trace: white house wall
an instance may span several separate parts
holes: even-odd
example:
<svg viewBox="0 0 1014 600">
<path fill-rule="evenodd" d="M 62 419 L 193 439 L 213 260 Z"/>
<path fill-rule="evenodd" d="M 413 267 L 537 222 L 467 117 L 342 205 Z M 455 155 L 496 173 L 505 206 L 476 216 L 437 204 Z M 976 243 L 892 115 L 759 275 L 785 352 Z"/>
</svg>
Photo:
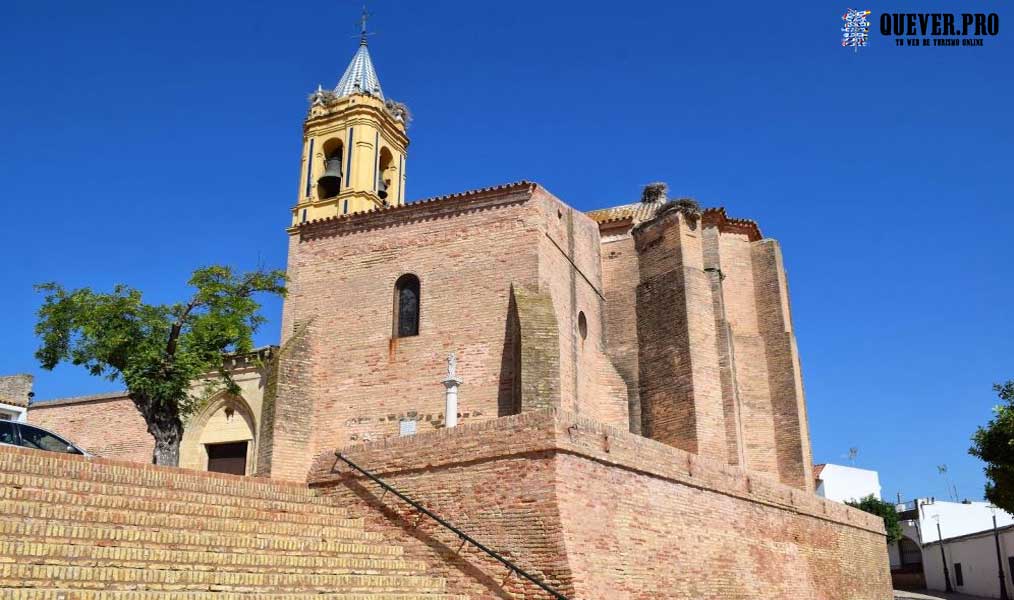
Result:
<svg viewBox="0 0 1014 600">
<path fill-rule="evenodd" d="M 944 546 L 951 582 L 954 590 L 960 593 L 987 598 L 1000 598 L 999 577 L 994 539 L 991 530 L 983 535 L 952 541 L 945 541 Z M 939 543 L 923 548 L 923 558 L 927 587 L 932 590 L 945 591 L 945 581 L 942 567 Z M 1002 531 L 1000 535 L 1001 554 L 1008 594 L 1014 597 L 1014 582 L 1009 571 L 1009 557 L 1014 555 L 1014 531 Z M 963 585 L 957 586 L 955 563 L 961 563 L 963 578 Z"/>
</svg>

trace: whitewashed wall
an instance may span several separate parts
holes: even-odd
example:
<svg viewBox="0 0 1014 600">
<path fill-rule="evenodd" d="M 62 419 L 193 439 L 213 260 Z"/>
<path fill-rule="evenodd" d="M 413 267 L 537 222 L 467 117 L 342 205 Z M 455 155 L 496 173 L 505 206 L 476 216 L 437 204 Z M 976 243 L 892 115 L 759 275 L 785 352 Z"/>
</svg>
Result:
<svg viewBox="0 0 1014 600">
<path fill-rule="evenodd" d="M 825 464 L 821 472 L 817 490 L 817 494 L 834 501 L 842 502 L 859 499 L 872 494 L 877 498 L 881 498 L 881 488 L 878 473 L 874 471 L 841 465 Z"/>
</svg>

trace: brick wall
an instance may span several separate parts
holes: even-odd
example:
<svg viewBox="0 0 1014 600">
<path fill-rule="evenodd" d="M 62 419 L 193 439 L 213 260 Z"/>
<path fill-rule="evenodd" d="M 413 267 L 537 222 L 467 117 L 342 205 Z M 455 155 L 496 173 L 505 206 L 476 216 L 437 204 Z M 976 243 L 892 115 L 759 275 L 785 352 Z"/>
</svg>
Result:
<svg viewBox="0 0 1014 600">
<path fill-rule="evenodd" d="M 145 463 L 152 463 L 154 440 L 148 432 L 144 420 L 130 399 L 123 392 L 90 397 L 74 398 L 34 404 L 28 408 L 28 422 L 53 431 L 95 456 Z"/>
<path fill-rule="evenodd" d="M 346 455 L 483 542 L 568 594 L 583 599 L 653 597 L 697 599 L 813 598 L 823 600 L 890 600 L 891 589 L 882 523 L 878 518 L 738 468 L 707 460 L 672 447 L 554 409 L 548 409 L 416 436 L 345 448 Z M 460 541 L 405 508 L 363 478 L 354 476 L 328 452 L 318 456 L 310 476 L 311 485 L 366 518 L 392 538 L 410 536 L 405 551 L 430 563 L 432 572 L 447 577 L 452 591 L 485 597 L 538 598 L 543 596 L 498 565 L 465 548 L 459 553 Z"/>
<path fill-rule="evenodd" d="M 0 403 L 5 404 L 22 407 L 27 406 L 29 401 L 29 395 L 32 390 L 33 378 L 31 374 L 16 374 L 18 375 L 4 376 L 0 377 Z"/>
</svg>

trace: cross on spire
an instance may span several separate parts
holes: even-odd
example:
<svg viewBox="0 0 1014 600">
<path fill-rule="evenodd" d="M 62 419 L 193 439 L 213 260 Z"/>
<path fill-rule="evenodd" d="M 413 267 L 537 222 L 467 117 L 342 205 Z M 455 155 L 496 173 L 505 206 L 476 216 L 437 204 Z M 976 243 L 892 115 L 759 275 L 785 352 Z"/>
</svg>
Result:
<svg viewBox="0 0 1014 600">
<path fill-rule="evenodd" d="M 367 36 L 371 34 L 367 30 L 367 22 L 370 15 L 367 10 L 366 4 L 364 4 L 361 15 L 360 20 L 361 33 L 360 34 L 360 41 L 361 45 L 367 45 Z"/>
</svg>

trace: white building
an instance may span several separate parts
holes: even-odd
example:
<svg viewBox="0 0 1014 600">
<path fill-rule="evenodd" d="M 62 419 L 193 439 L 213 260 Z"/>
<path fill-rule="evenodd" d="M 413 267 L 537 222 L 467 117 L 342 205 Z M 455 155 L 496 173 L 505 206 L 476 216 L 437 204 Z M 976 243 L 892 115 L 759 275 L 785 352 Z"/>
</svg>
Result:
<svg viewBox="0 0 1014 600">
<path fill-rule="evenodd" d="M 994 508 L 985 502 L 949 502 L 936 500 L 932 498 L 921 498 L 897 506 L 903 533 L 902 541 L 889 546 L 889 555 L 895 587 L 917 589 L 924 587 L 937 590 L 945 589 L 938 542 L 942 537 L 944 541 L 945 553 L 949 552 L 950 540 L 961 539 L 967 536 L 987 535 L 992 543 L 992 519 L 995 510 L 998 527 L 1006 529 L 1014 524 L 1014 516 Z M 966 558 L 964 563 L 960 561 L 963 579 L 968 580 L 968 575 L 974 571 L 978 581 L 986 564 L 979 559 L 972 563 Z M 996 597 L 1000 597 L 996 565 L 995 548 L 993 548 L 990 561 Z M 954 586 L 956 575 L 952 572 L 951 576 L 953 589 L 970 594 L 978 594 L 970 588 Z"/>
<path fill-rule="evenodd" d="M 991 527 L 987 530 L 952 538 L 945 538 L 943 542 L 943 554 L 946 558 L 950 583 L 955 592 L 988 598 L 1000 598 L 1000 570 L 1002 566 L 1008 597 L 1014 597 L 1014 580 L 1011 576 L 1014 565 L 1014 524 L 998 528 L 996 538 Z M 923 552 L 926 587 L 933 590 L 946 590 L 946 585 L 939 542 L 932 542 L 923 547 Z M 996 545 L 998 537 L 1000 548 L 1000 559 L 998 564 Z M 998 523 L 1002 514 L 1009 519 L 1010 515 L 998 511 Z"/>
<path fill-rule="evenodd" d="M 876 471 L 835 464 L 822 464 L 814 466 L 814 473 L 817 494 L 830 500 L 841 502 L 860 499 L 873 494 L 877 499 L 881 499 L 881 488 L 878 475 Z"/>
</svg>

